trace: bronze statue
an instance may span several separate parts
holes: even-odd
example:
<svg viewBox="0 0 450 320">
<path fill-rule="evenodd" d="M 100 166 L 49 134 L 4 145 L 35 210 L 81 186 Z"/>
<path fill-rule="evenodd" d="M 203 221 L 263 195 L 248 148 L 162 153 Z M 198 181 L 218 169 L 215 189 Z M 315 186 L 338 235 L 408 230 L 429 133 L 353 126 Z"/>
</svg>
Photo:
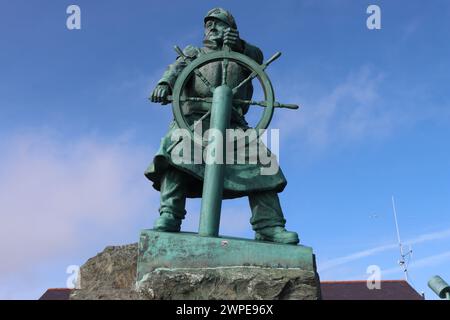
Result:
<svg viewBox="0 0 450 320">
<path fill-rule="evenodd" d="M 230 199 L 244 196 L 248 196 L 252 214 L 250 222 L 255 233 L 255 240 L 259 240 L 289 244 L 297 244 L 299 241 L 297 233 L 285 230 L 285 220 L 277 193 L 284 191 L 287 182 L 280 168 L 272 175 L 261 175 L 261 162 L 240 164 L 224 165 L 221 190 L 223 199 Z M 153 182 L 153 187 L 160 192 L 160 217 L 155 221 L 154 230 L 178 233 L 186 213 L 185 206 L 186 198 L 201 198 L 205 174 L 205 163 L 174 163 L 170 152 L 178 142 L 172 139 L 173 132 L 180 127 L 175 120 L 170 125 L 169 130 L 162 140 L 159 150 L 145 173 L 146 177 Z M 195 74 L 185 82 L 182 92 L 184 96 L 198 97 L 179 101 L 182 109 L 182 116 L 190 126 L 200 121 L 203 128 L 208 128 L 211 120 L 207 117 L 210 113 L 212 89 L 218 87 L 226 81 L 231 88 L 237 88 L 233 94 L 232 111 L 230 115 L 229 128 L 246 130 L 250 128 L 245 118 L 250 104 L 264 104 L 251 101 L 253 93 L 253 84 L 245 79 L 255 77 L 249 69 L 234 61 L 225 58 L 222 62 L 214 61 L 195 69 Z M 221 8 L 214 8 L 208 12 L 204 20 L 204 36 L 203 47 L 187 46 L 179 55 L 174 63 L 170 65 L 151 94 L 151 101 L 165 105 L 169 103 L 178 77 L 189 64 L 205 55 L 227 49 L 242 54 L 263 66 L 263 54 L 260 49 L 240 38 L 235 20 L 229 12 Z M 276 103 L 278 107 L 290 107 Z"/>
</svg>

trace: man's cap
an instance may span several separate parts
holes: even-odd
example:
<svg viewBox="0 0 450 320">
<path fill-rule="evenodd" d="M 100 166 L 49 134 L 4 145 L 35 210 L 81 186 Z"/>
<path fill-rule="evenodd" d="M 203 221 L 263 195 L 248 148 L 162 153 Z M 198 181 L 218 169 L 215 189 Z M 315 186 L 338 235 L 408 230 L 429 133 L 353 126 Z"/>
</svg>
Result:
<svg viewBox="0 0 450 320">
<path fill-rule="evenodd" d="M 209 10 L 204 19 L 204 23 L 205 23 L 209 20 L 215 18 L 227 24 L 232 28 L 237 29 L 237 26 L 234 18 L 231 14 L 231 13 L 226 10 L 222 8 L 215 8 L 213 9 Z"/>
</svg>

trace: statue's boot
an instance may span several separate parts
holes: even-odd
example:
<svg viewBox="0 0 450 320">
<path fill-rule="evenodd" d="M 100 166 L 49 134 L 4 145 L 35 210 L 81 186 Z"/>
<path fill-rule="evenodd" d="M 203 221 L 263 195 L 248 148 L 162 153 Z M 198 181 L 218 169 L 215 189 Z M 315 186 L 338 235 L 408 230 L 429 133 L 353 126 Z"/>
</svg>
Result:
<svg viewBox="0 0 450 320">
<path fill-rule="evenodd" d="M 255 240 L 260 241 L 267 241 L 288 244 L 293 244 L 295 245 L 299 243 L 298 235 L 296 232 L 288 231 L 283 227 L 278 226 L 274 227 L 267 227 L 256 231 Z"/>
<path fill-rule="evenodd" d="M 186 214 L 185 206 L 186 202 L 186 195 L 187 179 L 184 173 L 170 166 L 165 173 L 161 180 L 160 195 L 161 198 L 159 211 L 161 216 L 155 221 L 154 230 L 170 232 L 179 232 L 181 228 L 181 224 Z"/>
<path fill-rule="evenodd" d="M 161 213 L 159 218 L 155 221 L 154 226 L 154 230 L 160 231 L 173 232 L 178 232 L 182 229 L 181 228 L 182 219 L 179 218 L 172 214 L 167 212 L 162 212 L 164 213 Z"/>
<path fill-rule="evenodd" d="M 287 244 L 293 244 L 295 245 L 299 243 L 299 238 L 297 232 L 287 231 L 285 228 L 286 221 L 284 218 L 279 200 L 278 195 L 275 191 L 266 191 L 264 192 L 259 192 L 250 194 L 249 197 L 250 206 L 252 211 L 252 216 L 250 221 L 255 232 L 255 240 L 262 241 L 266 241 Z"/>
</svg>

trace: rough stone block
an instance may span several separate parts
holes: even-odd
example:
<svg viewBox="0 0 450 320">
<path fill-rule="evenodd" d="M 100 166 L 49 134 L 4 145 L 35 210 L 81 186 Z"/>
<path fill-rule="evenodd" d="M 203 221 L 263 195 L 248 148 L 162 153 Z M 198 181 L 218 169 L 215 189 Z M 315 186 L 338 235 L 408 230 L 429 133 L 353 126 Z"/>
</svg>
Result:
<svg viewBox="0 0 450 320">
<path fill-rule="evenodd" d="M 149 299 L 320 299 L 320 285 L 315 263 L 315 257 L 311 248 L 306 246 L 281 244 L 228 237 L 201 237 L 194 233 L 170 233 L 151 230 L 142 230 L 138 250 L 137 279 L 137 288 L 142 295 Z"/>
</svg>

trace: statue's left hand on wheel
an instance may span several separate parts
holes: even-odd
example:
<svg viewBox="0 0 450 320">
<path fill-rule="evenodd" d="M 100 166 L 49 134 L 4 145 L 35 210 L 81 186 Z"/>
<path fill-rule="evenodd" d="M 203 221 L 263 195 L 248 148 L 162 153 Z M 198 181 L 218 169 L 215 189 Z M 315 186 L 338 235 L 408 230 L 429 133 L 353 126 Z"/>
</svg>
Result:
<svg viewBox="0 0 450 320">
<path fill-rule="evenodd" d="M 167 105 L 169 102 L 167 97 L 171 94 L 171 90 L 168 84 L 158 84 L 153 91 L 150 98 L 151 102 L 157 103 L 161 103 L 163 105 Z"/>
</svg>

